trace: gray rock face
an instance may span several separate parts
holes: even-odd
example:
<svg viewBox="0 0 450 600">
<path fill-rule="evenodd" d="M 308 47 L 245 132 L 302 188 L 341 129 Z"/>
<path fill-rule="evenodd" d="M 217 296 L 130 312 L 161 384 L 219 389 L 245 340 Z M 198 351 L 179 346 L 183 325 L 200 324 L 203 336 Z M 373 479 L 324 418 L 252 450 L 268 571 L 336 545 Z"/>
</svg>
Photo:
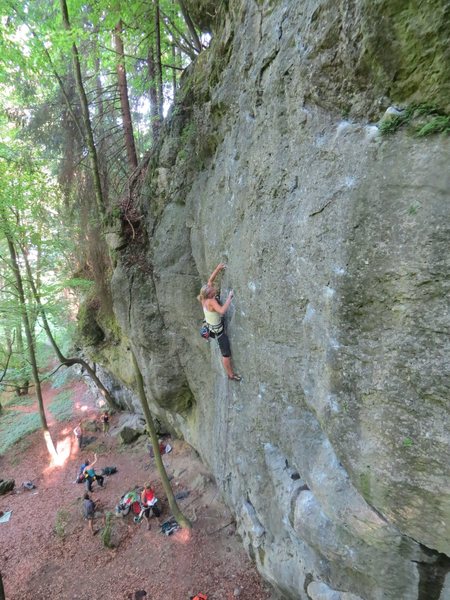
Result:
<svg viewBox="0 0 450 600">
<path fill-rule="evenodd" d="M 112 283 L 116 315 L 139 360 L 153 412 L 194 446 L 208 464 L 236 516 L 243 541 L 260 570 L 285 598 L 307 600 L 442 600 L 450 598 L 450 478 L 449 391 L 450 143 L 447 137 L 416 138 L 404 132 L 385 138 L 369 119 L 399 101 L 448 103 L 448 56 L 443 49 L 443 25 L 449 6 L 436 1 L 434 10 L 384 2 L 261 2 L 232 0 L 210 50 L 201 55 L 186 84 L 184 120 L 175 114 L 141 202 L 145 218 L 146 244 L 120 252 Z M 220 260 L 227 263 L 221 294 L 233 287 L 235 295 L 227 320 L 236 371 L 244 376 L 240 384 L 226 380 L 215 341 L 204 342 L 197 332 L 202 316 L 195 294 Z M 115 376 L 133 387 L 126 361 L 117 365 Z M 141 260 L 130 263 L 133 252 Z"/>
</svg>

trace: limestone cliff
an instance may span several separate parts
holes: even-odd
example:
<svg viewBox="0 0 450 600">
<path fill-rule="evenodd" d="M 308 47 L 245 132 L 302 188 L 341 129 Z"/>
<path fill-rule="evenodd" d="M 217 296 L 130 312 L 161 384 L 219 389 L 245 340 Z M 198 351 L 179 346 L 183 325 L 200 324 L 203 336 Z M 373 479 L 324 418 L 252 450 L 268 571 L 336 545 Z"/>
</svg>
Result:
<svg viewBox="0 0 450 600">
<path fill-rule="evenodd" d="M 154 412 L 196 448 L 211 469 L 237 519 L 245 545 L 262 573 L 285 598 L 307 600 L 433 600 L 450 598 L 450 524 L 449 339 L 450 141 L 445 135 L 418 138 L 407 126 L 390 136 L 381 136 L 377 124 L 389 106 L 435 105 L 445 112 L 450 109 L 448 31 L 450 5 L 443 0 L 428 2 L 230 0 L 214 11 L 213 42 L 186 74 L 180 97 L 135 202 L 144 218 L 134 224 L 125 221 L 119 236 L 109 235 L 117 258 L 112 284 L 115 312 L 124 336 L 123 345 L 103 353 L 104 367 L 131 389 L 134 383 L 126 344 L 134 346 Z M 233 288 L 236 295 L 227 319 L 236 370 L 244 376 L 240 385 L 225 379 L 216 342 L 205 342 L 198 333 L 202 315 L 196 297 L 199 287 L 220 260 L 228 264 L 221 293 Z"/>
</svg>

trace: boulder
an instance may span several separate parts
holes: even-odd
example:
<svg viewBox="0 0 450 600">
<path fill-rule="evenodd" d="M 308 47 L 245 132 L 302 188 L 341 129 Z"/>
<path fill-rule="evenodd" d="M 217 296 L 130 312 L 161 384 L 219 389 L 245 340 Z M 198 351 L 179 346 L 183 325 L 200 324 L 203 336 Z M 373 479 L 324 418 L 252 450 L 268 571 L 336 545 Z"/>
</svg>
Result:
<svg viewBox="0 0 450 600">
<path fill-rule="evenodd" d="M 126 426 L 120 431 L 119 436 L 120 440 L 122 444 L 130 444 L 134 442 L 141 434 L 142 436 L 142 432 L 131 428 Z"/>
</svg>

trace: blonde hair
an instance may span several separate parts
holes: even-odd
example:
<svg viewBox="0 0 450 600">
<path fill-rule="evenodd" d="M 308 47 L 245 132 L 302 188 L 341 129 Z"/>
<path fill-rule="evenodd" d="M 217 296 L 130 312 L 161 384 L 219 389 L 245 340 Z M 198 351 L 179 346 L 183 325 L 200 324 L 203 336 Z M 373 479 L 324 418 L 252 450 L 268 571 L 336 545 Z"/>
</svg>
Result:
<svg viewBox="0 0 450 600">
<path fill-rule="evenodd" d="M 201 287 L 200 292 L 197 298 L 200 303 L 202 303 L 207 299 L 209 298 L 209 294 L 213 291 L 215 292 L 216 291 L 214 287 L 207 284 L 206 284 Z"/>
</svg>

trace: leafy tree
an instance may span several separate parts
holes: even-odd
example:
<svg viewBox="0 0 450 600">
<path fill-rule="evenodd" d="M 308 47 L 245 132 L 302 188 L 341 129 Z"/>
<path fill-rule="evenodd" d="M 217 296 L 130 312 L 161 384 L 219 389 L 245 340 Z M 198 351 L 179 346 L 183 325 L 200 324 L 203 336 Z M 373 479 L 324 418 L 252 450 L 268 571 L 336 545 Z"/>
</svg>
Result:
<svg viewBox="0 0 450 600">
<path fill-rule="evenodd" d="M 4 333 L 0 348 L 0 378 L 3 386 L 15 371 L 18 392 L 27 390 L 32 373 L 37 387 L 39 328 L 41 324 L 61 362 L 67 366 L 75 360 L 60 349 L 53 333 L 53 325 L 61 317 L 61 292 L 70 272 L 79 279 L 95 281 L 95 296 L 101 307 L 99 319 L 112 311 L 109 283 L 112 266 L 102 229 L 106 220 L 129 192 L 131 171 L 138 172 L 147 162 L 141 162 L 163 131 L 162 124 L 169 104 L 175 97 L 179 73 L 203 50 L 202 41 L 184 0 L 134 0 L 125 4 L 114 0 L 98 0 L 94 3 L 67 0 L 20 3 L 16 0 L 0 0 L 0 92 L 3 101 L 0 110 L 0 213 L 4 220 L 0 232 L 0 328 Z M 64 195 L 64 205 L 54 183 L 56 176 Z M 27 351 L 36 354 L 24 360 Z"/>
<path fill-rule="evenodd" d="M 130 170 L 136 169 L 138 163 L 137 159 L 133 129 L 128 93 L 128 89 L 125 62 L 124 47 L 122 36 L 122 22 L 120 19 L 115 28 L 114 38 L 117 55 L 117 66 L 116 64 L 119 91 L 122 119 L 125 143 Z"/>
<path fill-rule="evenodd" d="M 37 360 L 35 342 L 30 320 L 25 294 L 22 275 L 19 264 L 13 231 L 5 209 L 0 207 L 0 217 L 2 221 L 2 232 L 6 238 L 10 256 L 11 264 L 15 279 L 20 311 L 28 345 L 28 352 L 33 375 L 34 382 L 42 428 L 47 444 L 47 448 L 52 455 L 56 455 L 56 451 L 49 431 L 44 408 L 42 392 Z"/>
<path fill-rule="evenodd" d="M 89 105 L 82 76 L 80 60 L 77 44 L 73 41 L 71 47 L 76 84 L 78 93 L 83 120 L 85 140 L 89 151 L 90 162 L 94 184 L 96 202 L 99 216 L 105 215 L 105 205 L 102 191 L 99 165 L 89 109 Z M 66 0 L 60 0 L 61 11 L 64 28 L 69 34 L 72 34 L 72 28 L 70 22 Z"/>
</svg>

